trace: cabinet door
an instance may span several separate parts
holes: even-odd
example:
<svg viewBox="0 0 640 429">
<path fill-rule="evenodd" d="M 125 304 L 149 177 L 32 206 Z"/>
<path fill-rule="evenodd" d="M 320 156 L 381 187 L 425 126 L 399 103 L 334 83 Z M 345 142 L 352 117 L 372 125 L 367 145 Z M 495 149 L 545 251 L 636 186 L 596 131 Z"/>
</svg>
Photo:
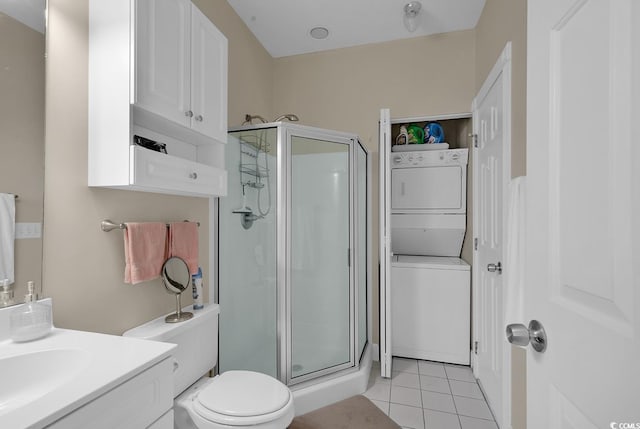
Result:
<svg viewBox="0 0 640 429">
<path fill-rule="evenodd" d="M 226 38 L 194 4 L 192 8 L 192 40 L 191 97 L 191 104 L 194 115 L 191 124 L 193 129 L 203 134 L 222 142 L 226 142 L 227 130 L 227 57 L 228 43 Z"/>
<path fill-rule="evenodd" d="M 134 103 L 151 112 L 183 125 L 190 126 L 190 42 L 191 2 L 187 0 L 136 0 L 135 23 L 135 87 Z"/>
</svg>

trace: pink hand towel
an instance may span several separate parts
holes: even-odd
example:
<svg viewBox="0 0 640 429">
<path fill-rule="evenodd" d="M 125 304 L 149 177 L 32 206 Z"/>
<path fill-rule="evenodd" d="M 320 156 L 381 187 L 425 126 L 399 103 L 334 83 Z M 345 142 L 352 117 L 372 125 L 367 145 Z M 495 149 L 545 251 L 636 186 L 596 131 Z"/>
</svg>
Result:
<svg viewBox="0 0 640 429">
<path fill-rule="evenodd" d="M 183 259 L 187 264 L 191 274 L 198 274 L 198 226 L 196 222 L 175 222 L 170 224 L 169 229 L 169 257 L 177 256 Z"/>
<path fill-rule="evenodd" d="M 154 279 L 160 277 L 163 263 L 166 259 L 167 249 L 167 228 L 165 223 L 153 222 L 146 223 L 127 223 L 127 227 L 124 232 L 125 262 L 125 283 L 135 284 Z"/>
</svg>

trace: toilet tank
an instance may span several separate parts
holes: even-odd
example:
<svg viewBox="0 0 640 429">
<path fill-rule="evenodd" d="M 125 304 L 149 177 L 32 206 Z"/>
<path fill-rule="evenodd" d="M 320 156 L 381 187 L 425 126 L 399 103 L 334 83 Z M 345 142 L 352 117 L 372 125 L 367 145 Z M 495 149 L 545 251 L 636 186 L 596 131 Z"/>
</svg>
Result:
<svg viewBox="0 0 640 429">
<path fill-rule="evenodd" d="M 218 324 L 219 306 L 215 304 L 206 304 L 203 309 L 191 311 L 191 307 L 186 308 L 182 311 L 189 311 L 193 313 L 193 318 L 182 322 L 174 323 L 166 323 L 163 316 L 127 331 L 122 335 L 124 336 L 176 344 L 173 355 L 177 365 L 174 369 L 174 398 L 214 367 L 217 363 L 218 345 Z"/>
</svg>

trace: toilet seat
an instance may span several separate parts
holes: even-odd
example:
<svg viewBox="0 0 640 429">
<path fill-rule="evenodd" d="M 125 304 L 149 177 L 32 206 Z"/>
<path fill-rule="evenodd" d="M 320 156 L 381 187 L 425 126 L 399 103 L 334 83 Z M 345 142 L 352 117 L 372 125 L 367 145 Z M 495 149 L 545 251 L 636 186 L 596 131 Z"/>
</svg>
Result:
<svg viewBox="0 0 640 429">
<path fill-rule="evenodd" d="M 293 397 L 290 391 L 284 384 L 273 378 L 264 374 L 248 371 L 228 371 L 216 377 L 204 388 L 196 392 L 191 398 L 190 404 L 193 412 L 200 418 L 211 423 L 232 426 L 252 426 L 270 422 L 293 415 Z"/>
</svg>

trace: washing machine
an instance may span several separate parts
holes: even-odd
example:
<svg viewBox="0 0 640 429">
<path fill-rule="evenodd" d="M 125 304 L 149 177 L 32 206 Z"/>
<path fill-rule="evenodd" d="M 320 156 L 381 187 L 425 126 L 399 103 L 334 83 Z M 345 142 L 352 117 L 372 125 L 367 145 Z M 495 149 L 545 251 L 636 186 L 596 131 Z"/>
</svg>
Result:
<svg viewBox="0 0 640 429">
<path fill-rule="evenodd" d="M 470 355 L 470 267 L 460 256 L 466 228 L 466 186 L 468 149 L 443 150 L 394 153 L 391 159 L 391 249 L 393 254 L 391 262 L 391 311 L 392 355 L 397 356 L 469 365 Z"/>
<path fill-rule="evenodd" d="M 468 365 L 470 356 L 470 266 L 462 259 L 455 257 L 444 257 L 401 255 L 394 255 L 392 259 L 391 279 L 392 291 L 391 297 L 392 331 L 392 354 L 396 356 Z"/>
</svg>

